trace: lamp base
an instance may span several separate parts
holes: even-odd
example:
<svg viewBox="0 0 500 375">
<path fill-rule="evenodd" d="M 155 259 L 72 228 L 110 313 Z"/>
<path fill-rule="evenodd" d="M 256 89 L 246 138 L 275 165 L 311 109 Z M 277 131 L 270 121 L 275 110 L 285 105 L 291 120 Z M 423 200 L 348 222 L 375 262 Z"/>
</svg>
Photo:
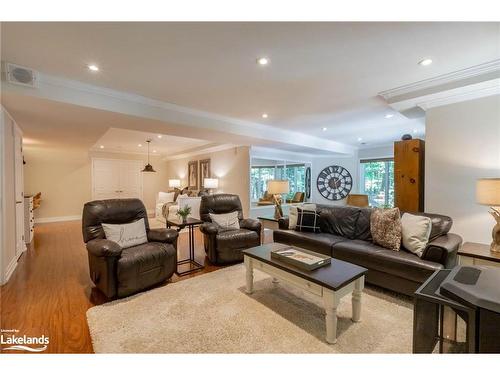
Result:
<svg viewBox="0 0 500 375">
<path fill-rule="evenodd" d="M 281 205 L 281 197 L 277 195 L 274 195 L 274 199 L 275 207 L 274 217 L 275 219 L 279 219 L 283 217 L 283 213 Z"/>
<path fill-rule="evenodd" d="M 497 219 L 497 224 L 493 227 L 492 232 L 492 241 L 491 246 L 490 248 L 491 252 L 500 252 L 500 220 Z"/>
</svg>

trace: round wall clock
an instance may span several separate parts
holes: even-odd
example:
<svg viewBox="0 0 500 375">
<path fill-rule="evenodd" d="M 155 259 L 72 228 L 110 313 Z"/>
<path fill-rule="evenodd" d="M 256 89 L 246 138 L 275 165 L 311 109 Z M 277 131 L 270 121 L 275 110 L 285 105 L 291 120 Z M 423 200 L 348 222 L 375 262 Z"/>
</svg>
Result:
<svg viewBox="0 0 500 375">
<path fill-rule="evenodd" d="M 317 188 L 321 195 L 327 199 L 335 201 L 345 198 L 350 192 L 352 188 L 352 177 L 348 170 L 340 166 L 334 166 L 325 167 L 319 174 L 317 180 Z"/>
</svg>

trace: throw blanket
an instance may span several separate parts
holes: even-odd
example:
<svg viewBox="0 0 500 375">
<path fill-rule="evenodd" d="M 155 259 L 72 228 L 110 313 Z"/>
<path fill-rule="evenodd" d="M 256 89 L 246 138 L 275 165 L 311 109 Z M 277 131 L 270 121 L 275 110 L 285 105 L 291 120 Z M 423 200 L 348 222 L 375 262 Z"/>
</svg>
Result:
<svg viewBox="0 0 500 375">
<path fill-rule="evenodd" d="M 162 209 L 162 216 L 166 219 L 168 219 L 169 212 L 169 208 L 172 206 L 176 205 L 176 203 L 174 202 L 170 202 L 163 204 Z"/>
</svg>

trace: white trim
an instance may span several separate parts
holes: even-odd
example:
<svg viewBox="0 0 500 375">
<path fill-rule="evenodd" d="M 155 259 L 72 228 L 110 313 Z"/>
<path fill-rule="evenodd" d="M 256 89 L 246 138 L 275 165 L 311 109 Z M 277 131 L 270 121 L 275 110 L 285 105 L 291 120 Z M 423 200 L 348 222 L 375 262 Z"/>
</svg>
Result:
<svg viewBox="0 0 500 375">
<path fill-rule="evenodd" d="M 500 59 L 499 59 L 467 68 L 435 77 L 394 88 L 380 92 L 379 95 L 383 97 L 387 101 L 395 97 L 411 93 L 417 91 L 427 89 L 431 87 L 443 85 L 452 82 L 466 79 L 500 71 Z"/>
<path fill-rule="evenodd" d="M 202 149 L 195 151 L 182 153 L 170 156 L 166 156 L 161 160 L 166 161 L 175 160 L 193 157 L 194 156 L 200 155 L 217 152 L 240 147 L 240 145 L 228 144 L 220 144 L 222 145 L 217 145 L 215 146 Z"/>
<path fill-rule="evenodd" d="M 39 75 L 40 87 L 36 90 L 10 84 L 6 82 L 3 86 L 4 91 L 24 95 L 33 96 L 49 100 L 119 113 L 142 118 L 146 118 L 160 121 L 171 126 L 174 124 L 178 132 L 180 128 L 188 128 L 194 131 L 198 129 L 211 130 L 215 133 L 224 133 L 239 137 L 232 143 L 240 143 L 244 142 L 248 145 L 253 142 L 267 142 L 273 139 L 276 143 L 288 144 L 341 153 L 351 153 L 356 149 L 350 145 L 298 132 L 259 123 L 251 122 L 185 107 L 138 95 L 87 84 L 40 73 Z M 176 130 L 172 128 L 172 135 Z"/>
<path fill-rule="evenodd" d="M 80 215 L 75 215 L 71 216 L 63 216 L 55 217 L 37 218 L 35 219 L 35 223 L 46 223 L 57 222 L 70 221 L 81 220 L 82 216 Z"/>
<path fill-rule="evenodd" d="M 6 268 L 4 277 L 2 281 L 2 285 L 6 284 L 9 280 L 16 268 L 18 263 L 17 259 L 19 258 L 15 257 L 14 257 Z"/>
</svg>

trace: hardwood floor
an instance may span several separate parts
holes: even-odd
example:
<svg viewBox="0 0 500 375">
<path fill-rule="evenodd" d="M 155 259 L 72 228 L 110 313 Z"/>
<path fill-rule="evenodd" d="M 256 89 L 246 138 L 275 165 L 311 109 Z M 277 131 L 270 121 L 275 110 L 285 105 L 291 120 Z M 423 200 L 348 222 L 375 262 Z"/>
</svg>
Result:
<svg viewBox="0 0 500 375">
<path fill-rule="evenodd" d="M 5 329 L 15 329 L 20 331 L 16 335 L 38 336 L 45 335 L 51 340 L 45 353 L 93 353 L 85 312 L 91 307 L 106 302 L 104 295 L 94 287 L 89 277 L 87 254 L 82 238 L 80 221 L 58 223 L 40 224 L 36 226 L 34 240 L 27 251 L 21 256 L 18 266 L 7 284 L 0 288 L 0 328 Z M 174 275 L 171 282 L 176 282 L 222 268 L 209 264 L 204 252 L 201 233 L 197 230 L 195 242 L 196 246 L 195 257 L 197 261 L 206 265 L 204 269 L 196 273 L 180 277 Z M 179 257 L 185 258 L 187 254 L 187 234 L 181 233 L 179 239 Z M 265 230 L 264 242 L 271 242 L 272 232 Z"/>
</svg>

